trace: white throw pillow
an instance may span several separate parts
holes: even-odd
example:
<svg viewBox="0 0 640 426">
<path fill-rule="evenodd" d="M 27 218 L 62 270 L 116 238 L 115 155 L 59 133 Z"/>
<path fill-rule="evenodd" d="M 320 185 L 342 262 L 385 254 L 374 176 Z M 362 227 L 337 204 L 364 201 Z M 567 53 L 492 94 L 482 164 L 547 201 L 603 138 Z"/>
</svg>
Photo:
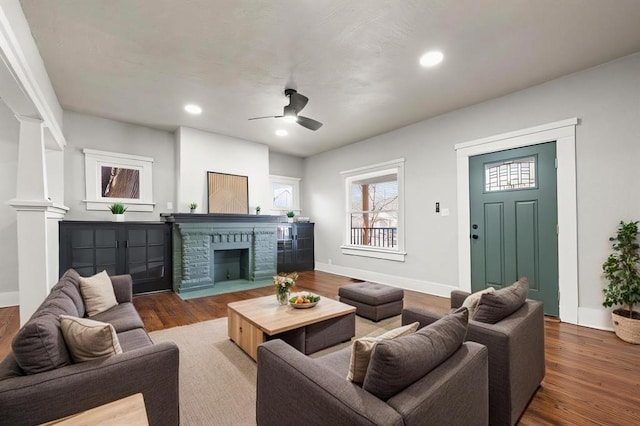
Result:
<svg viewBox="0 0 640 426">
<path fill-rule="evenodd" d="M 352 347 L 349 372 L 348 371 L 347 379 L 353 382 L 361 385 L 364 380 L 372 352 L 378 342 L 387 339 L 393 339 L 414 333 L 419 328 L 419 321 L 414 323 L 397 328 L 386 332 L 380 336 L 372 337 L 364 337 L 354 340 Z"/>
<path fill-rule="evenodd" d="M 67 346 L 74 362 L 81 362 L 108 357 L 113 355 L 123 353 L 116 333 L 114 327 L 110 324 L 93 320 L 65 315 L 60 315 L 61 330 Z"/>
<path fill-rule="evenodd" d="M 469 311 L 469 319 L 472 319 L 476 312 L 481 298 L 482 294 L 495 292 L 495 288 L 490 287 L 483 290 L 473 293 L 466 297 L 461 307 L 466 307 Z"/>
<path fill-rule="evenodd" d="M 119 304 L 116 299 L 112 283 L 105 270 L 91 277 L 80 277 L 80 288 L 86 311 L 88 316 L 90 317 L 105 311 Z"/>
</svg>

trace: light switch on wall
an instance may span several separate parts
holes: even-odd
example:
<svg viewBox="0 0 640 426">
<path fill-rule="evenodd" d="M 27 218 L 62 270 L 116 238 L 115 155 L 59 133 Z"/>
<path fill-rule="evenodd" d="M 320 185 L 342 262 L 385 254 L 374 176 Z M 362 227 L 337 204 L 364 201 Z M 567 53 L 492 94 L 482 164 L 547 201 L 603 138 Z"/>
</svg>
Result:
<svg viewBox="0 0 640 426">
<path fill-rule="evenodd" d="M 173 208 L 173 203 L 171 202 L 167 202 L 167 210 L 172 210 Z"/>
</svg>

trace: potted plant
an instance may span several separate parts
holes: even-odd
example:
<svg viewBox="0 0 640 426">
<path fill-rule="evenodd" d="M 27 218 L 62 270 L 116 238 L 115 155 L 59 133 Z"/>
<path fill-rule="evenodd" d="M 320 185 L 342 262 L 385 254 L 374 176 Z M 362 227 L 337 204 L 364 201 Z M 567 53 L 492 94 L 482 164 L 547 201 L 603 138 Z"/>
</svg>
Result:
<svg viewBox="0 0 640 426">
<path fill-rule="evenodd" d="M 194 202 L 192 202 L 192 204 L 191 202 L 189 206 L 190 208 L 190 212 L 193 213 L 194 213 L 196 209 L 198 206 L 198 204 Z"/>
<path fill-rule="evenodd" d="M 292 223 L 294 220 L 295 212 L 292 210 L 291 210 L 286 213 L 286 214 L 288 218 L 288 222 Z"/>
<path fill-rule="evenodd" d="M 638 221 L 627 222 L 621 221 L 618 227 L 616 236 L 608 239 L 613 242 L 612 247 L 613 251 L 602 266 L 605 278 L 609 281 L 608 286 L 603 290 L 604 296 L 603 306 L 610 307 L 623 305 L 612 312 L 614 331 L 619 338 L 630 343 L 640 344 L 640 313 L 633 310 L 634 305 L 640 302 L 640 273 L 638 267 L 640 263 L 640 246 L 637 241 L 638 229 Z"/>
<path fill-rule="evenodd" d="M 113 203 L 113 204 L 109 206 L 109 209 L 114 216 L 116 222 L 124 222 L 124 213 L 126 212 L 127 208 L 121 203 Z"/>
<path fill-rule="evenodd" d="M 259 215 L 261 210 L 261 208 L 258 204 L 258 206 L 256 206 L 255 211 L 256 211 L 256 215 Z"/>
</svg>

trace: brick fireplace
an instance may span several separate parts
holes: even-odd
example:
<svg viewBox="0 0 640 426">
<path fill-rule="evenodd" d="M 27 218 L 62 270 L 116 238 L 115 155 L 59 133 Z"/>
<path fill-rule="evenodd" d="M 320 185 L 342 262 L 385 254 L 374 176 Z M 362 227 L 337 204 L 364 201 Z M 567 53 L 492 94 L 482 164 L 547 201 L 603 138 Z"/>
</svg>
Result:
<svg viewBox="0 0 640 426">
<path fill-rule="evenodd" d="M 277 254 L 276 223 L 236 223 L 198 222 L 194 223 L 175 223 L 173 229 L 173 263 L 174 291 L 181 293 L 214 287 L 218 283 L 231 280 L 243 280 L 252 281 L 268 279 L 277 273 Z"/>
</svg>

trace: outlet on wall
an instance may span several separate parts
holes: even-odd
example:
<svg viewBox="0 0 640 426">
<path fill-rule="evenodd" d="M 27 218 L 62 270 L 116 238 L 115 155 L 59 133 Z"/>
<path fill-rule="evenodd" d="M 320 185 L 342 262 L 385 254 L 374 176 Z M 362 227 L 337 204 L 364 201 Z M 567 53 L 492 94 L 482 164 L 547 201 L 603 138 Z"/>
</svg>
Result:
<svg viewBox="0 0 640 426">
<path fill-rule="evenodd" d="M 328 260 L 328 264 L 331 265 L 332 263 L 332 259 L 329 258 Z"/>
</svg>

